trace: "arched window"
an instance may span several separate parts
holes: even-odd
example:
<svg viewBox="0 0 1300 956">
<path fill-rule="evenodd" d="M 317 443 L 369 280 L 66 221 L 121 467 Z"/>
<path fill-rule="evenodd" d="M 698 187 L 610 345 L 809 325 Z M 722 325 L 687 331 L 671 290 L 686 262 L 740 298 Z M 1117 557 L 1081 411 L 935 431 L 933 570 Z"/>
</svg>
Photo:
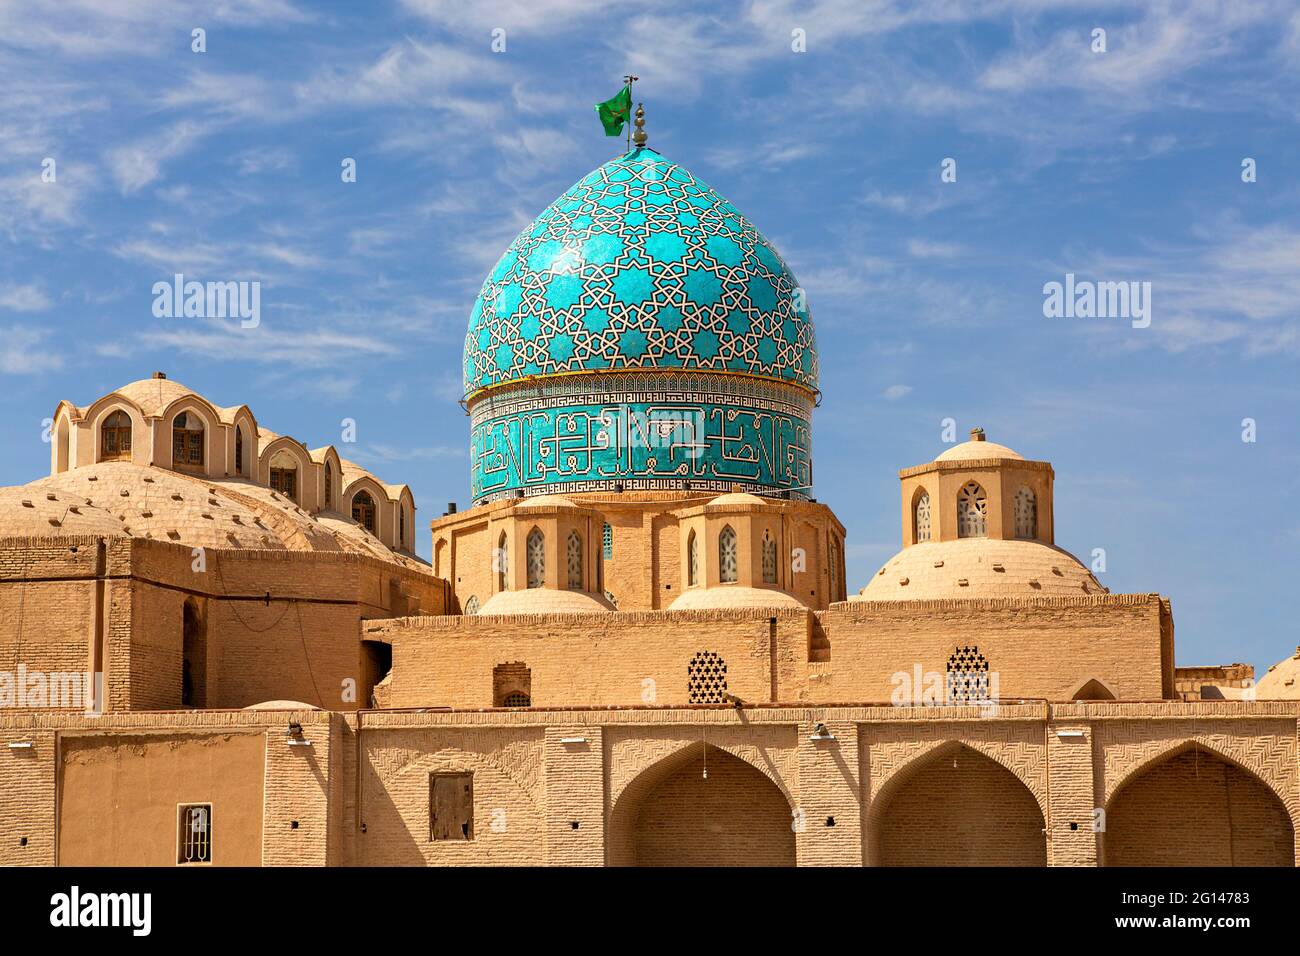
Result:
<svg viewBox="0 0 1300 956">
<path fill-rule="evenodd" d="M 327 509 L 332 508 L 333 504 L 332 486 L 333 484 L 333 473 L 331 463 L 327 460 L 325 464 L 324 473 L 324 490 L 325 506 Z"/>
<path fill-rule="evenodd" d="M 509 589 L 508 572 L 509 557 L 508 550 L 508 540 L 505 531 L 500 534 L 493 556 L 493 567 L 497 574 L 497 583 L 498 591 L 505 591 Z"/>
<path fill-rule="evenodd" d="M 928 492 L 922 491 L 916 500 L 914 512 L 914 543 L 931 541 L 931 504 Z"/>
<path fill-rule="evenodd" d="M 173 467 L 201 467 L 204 463 L 204 422 L 193 412 L 182 412 L 172 422 L 173 448 Z"/>
<path fill-rule="evenodd" d="M 243 476 L 243 431 L 242 427 L 236 427 L 235 440 L 235 469 L 236 475 Z"/>
<path fill-rule="evenodd" d="M 399 502 L 399 537 L 398 544 L 399 548 L 406 548 L 406 532 L 405 509 L 404 504 Z"/>
<path fill-rule="evenodd" d="M 1036 497 L 1033 491 L 1026 486 L 1022 486 L 1017 492 L 1014 505 L 1015 523 L 1015 534 L 1017 538 L 1028 539 L 1035 539 L 1037 535 L 1037 520 Z"/>
<path fill-rule="evenodd" d="M 285 449 L 281 449 L 272 456 L 269 463 L 270 487 L 275 491 L 296 502 L 298 498 L 298 460 L 293 454 Z"/>
<path fill-rule="evenodd" d="M 374 500 L 368 492 L 363 490 L 357 492 L 352 498 L 352 516 L 353 520 L 370 532 L 375 534 L 376 520 L 376 508 Z"/>
<path fill-rule="evenodd" d="M 688 569 L 687 580 L 688 586 L 696 586 L 699 582 L 699 543 L 695 531 L 691 530 L 688 536 L 687 548 L 688 554 Z"/>
<path fill-rule="evenodd" d="M 947 703 L 963 703 L 989 700 L 990 676 L 989 662 L 976 646 L 963 646 L 956 649 L 947 661 L 945 689 Z"/>
<path fill-rule="evenodd" d="M 613 555 L 613 534 L 611 525 L 605 522 L 602 532 L 603 556 L 603 560 L 611 560 Z"/>
<path fill-rule="evenodd" d="M 101 460 L 131 459 L 132 440 L 131 421 L 129 415 L 124 410 L 117 410 L 106 417 L 101 427 Z"/>
<path fill-rule="evenodd" d="M 566 549 L 568 580 L 568 589 L 580 591 L 584 589 L 583 558 L 583 550 L 581 538 L 576 529 L 569 532 Z"/>
<path fill-rule="evenodd" d="M 501 706 L 508 707 L 530 707 L 530 700 L 529 696 L 519 691 L 516 691 L 506 695 Z"/>
<path fill-rule="evenodd" d="M 688 666 L 688 702 L 692 704 L 723 703 L 728 690 L 727 683 L 727 665 L 721 656 L 711 651 L 701 651 L 694 656 Z"/>
<path fill-rule="evenodd" d="M 464 614 L 468 616 L 473 616 L 478 614 L 480 606 L 479 600 L 476 595 L 471 595 L 464 605 Z"/>
<path fill-rule="evenodd" d="M 977 482 L 971 481 L 961 488 L 958 498 L 958 537 L 987 537 L 987 503 L 985 491 Z"/>
<path fill-rule="evenodd" d="M 719 579 L 721 583 L 735 583 L 738 579 L 738 566 L 737 537 L 735 532 L 729 524 L 722 529 L 719 538 Z"/>
<path fill-rule="evenodd" d="M 532 528 L 526 540 L 526 567 L 527 577 L 526 584 L 527 588 L 539 588 L 544 585 L 545 577 L 545 547 L 544 536 L 538 528 Z"/>
<path fill-rule="evenodd" d="M 771 536 L 769 530 L 765 529 L 762 544 L 762 574 L 763 582 L 767 584 L 777 584 L 777 547 L 776 542 Z"/>
</svg>

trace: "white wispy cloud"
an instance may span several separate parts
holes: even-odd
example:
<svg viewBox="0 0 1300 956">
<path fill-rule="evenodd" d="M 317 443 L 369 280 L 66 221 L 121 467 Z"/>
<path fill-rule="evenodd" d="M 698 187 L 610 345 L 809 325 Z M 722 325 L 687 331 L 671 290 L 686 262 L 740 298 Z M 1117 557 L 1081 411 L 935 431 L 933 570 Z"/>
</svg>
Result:
<svg viewBox="0 0 1300 956">
<path fill-rule="evenodd" d="M 206 137 L 216 132 L 216 125 L 183 119 L 156 133 L 130 143 L 110 148 L 104 157 L 110 173 L 123 194 L 129 195 L 160 178 L 165 163 L 187 153 Z"/>
<path fill-rule="evenodd" d="M 31 312 L 47 310 L 51 305 L 51 300 L 42 287 L 33 283 L 22 284 L 0 282 L 0 308 L 6 308 L 14 311 Z"/>
<path fill-rule="evenodd" d="M 15 375 L 32 375 L 60 368 L 64 365 L 61 352 L 47 330 L 20 325 L 10 325 L 0 328 L 0 373 Z"/>
</svg>

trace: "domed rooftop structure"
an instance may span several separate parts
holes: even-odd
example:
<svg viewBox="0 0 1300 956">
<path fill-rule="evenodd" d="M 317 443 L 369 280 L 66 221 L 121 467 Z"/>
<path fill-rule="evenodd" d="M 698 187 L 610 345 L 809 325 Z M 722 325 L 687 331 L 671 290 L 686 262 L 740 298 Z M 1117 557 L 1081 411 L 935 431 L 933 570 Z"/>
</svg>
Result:
<svg viewBox="0 0 1300 956">
<path fill-rule="evenodd" d="M 690 589 L 679 594 L 669 606 L 669 610 L 749 609 L 754 608 L 806 608 L 804 604 L 790 594 L 774 588 L 761 588 L 738 585 L 725 585 L 716 587 Z"/>
<path fill-rule="evenodd" d="M 610 613 L 616 608 L 604 597 L 587 592 L 538 587 L 521 590 L 500 591 L 484 602 L 477 613 L 481 616 L 498 616 L 528 614 L 586 613 Z"/>
<path fill-rule="evenodd" d="M 851 601 L 1066 596 L 1075 597 L 1108 593 L 1076 558 L 1064 550 L 1035 541 L 967 538 L 955 540 L 919 543 L 905 549 L 890 559 Z"/>
<path fill-rule="evenodd" d="M 672 487 L 690 481 L 697 490 L 729 490 L 733 484 L 757 493 L 807 495 L 811 483 L 810 420 L 819 385 L 815 333 L 801 288 L 780 255 L 748 219 L 716 191 L 651 148 L 638 147 L 591 172 L 563 193 L 514 240 L 488 276 L 471 312 L 464 350 L 464 386 L 472 420 L 472 490 L 476 504 L 512 494 Z"/>
<path fill-rule="evenodd" d="M 936 457 L 934 461 L 939 462 L 980 460 L 993 459 L 1023 461 L 1023 456 L 1006 446 L 986 440 L 984 430 L 980 427 L 971 430 L 971 439 L 953 446 Z"/>
<path fill-rule="evenodd" d="M 731 203 L 683 168 L 646 146 L 605 163 L 564 192 L 515 239 L 487 278 L 471 312 L 464 354 L 465 393 L 537 376 L 624 369 L 645 370 L 683 368 L 742 373 L 817 389 L 817 359 L 814 329 L 794 276 L 771 244 Z"/>
<path fill-rule="evenodd" d="M 424 567 L 423 562 L 395 551 L 338 512 L 309 513 L 281 494 L 246 480 L 203 478 L 121 461 L 87 465 L 16 487 L 0 488 L 0 536 L 55 537 L 73 535 L 108 535 L 150 538 L 196 547 L 272 550 L 345 552 L 367 555 L 410 567 Z"/>
<path fill-rule="evenodd" d="M 1297 646 L 1295 654 L 1291 657 L 1270 666 L 1267 672 L 1255 685 L 1256 698 L 1262 700 L 1285 699 L 1293 700 L 1300 699 L 1300 646 Z"/>
</svg>

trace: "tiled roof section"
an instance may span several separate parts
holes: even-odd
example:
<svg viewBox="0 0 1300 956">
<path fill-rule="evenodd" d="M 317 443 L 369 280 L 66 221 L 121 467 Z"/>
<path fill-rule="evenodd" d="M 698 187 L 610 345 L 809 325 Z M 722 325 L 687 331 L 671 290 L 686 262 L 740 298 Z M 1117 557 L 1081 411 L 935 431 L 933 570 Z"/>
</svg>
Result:
<svg viewBox="0 0 1300 956">
<path fill-rule="evenodd" d="M 1107 593 L 1105 589 L 1077 559 L 1065 551 L 1036 541 L 966 538 L 953 541 L 921 543 L 904 549 L 888 561 L 852 601 L 1014 597 L 1083 596 Z"/>
</svg>

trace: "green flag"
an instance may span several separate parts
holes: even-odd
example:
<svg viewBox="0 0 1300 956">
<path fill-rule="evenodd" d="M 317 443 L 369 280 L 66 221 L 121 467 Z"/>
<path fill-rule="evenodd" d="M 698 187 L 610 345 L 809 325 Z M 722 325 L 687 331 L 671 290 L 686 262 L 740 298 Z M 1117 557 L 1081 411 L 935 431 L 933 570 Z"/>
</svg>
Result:
<svg viewBox="0 0 1300 956">
<path fill-rule="evenodd" d="M 625 85 L 621 91 L 607 101 L 597 104 L 595 108 L 598 114 L 607 136 L 617 136 L 622 133 L 624 125 L 630 118 L 632 101 L 630 89 L 630 85 Z"/>
</svg>

